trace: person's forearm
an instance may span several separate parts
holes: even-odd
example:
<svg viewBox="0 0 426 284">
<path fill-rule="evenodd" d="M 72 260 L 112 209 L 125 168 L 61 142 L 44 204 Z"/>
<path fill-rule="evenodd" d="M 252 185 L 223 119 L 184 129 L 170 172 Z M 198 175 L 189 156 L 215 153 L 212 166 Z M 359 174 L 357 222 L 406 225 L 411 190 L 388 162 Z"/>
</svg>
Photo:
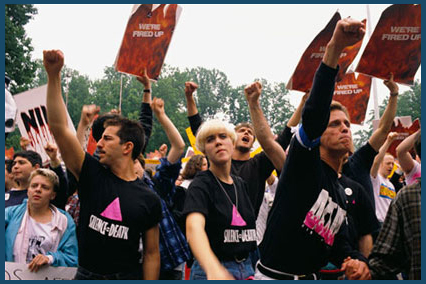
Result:
<svg viewBox="0 0 426 284">
<path fill-rule="evenodd" d="M 338 70 L 321 63 L 315 74 L 313 83 L 311 93 L 305 104 L 302 115 L 302 119 L 303 129 L 310 140 L 320 137 L 328 125 L 330 113 L 330 106 L 334 92 L 335 80 Z"/>
<path fill-rule="evenodd" d="M 322 62 L 328 66 L 335 69 L 338 65 L 338 61 L 342 52 L 344 48 L 344 47 L 337 44 L 332 41 L 331 41 L 327 44 L 324 56 Z"/>
<path fill-rule="evenodd" d="M 367 258 L 368 258 L 371 252 L 373 246 L 373 242 L 372 235 L 370 234 L 366 234 L 368 235 L 361 236 L 358 242 L 359 247 L 359 251 Z"/>
<path fill-rule="evenodd" d="M 371 176 L 375 177 L 377 176 L 380 165 L 381 164 L 388 149 L 391 143 L 389 140 L 386 140 L 384 144 L 380 148 L 378 153 L 375 158 L 372 166 L 370 172 Z"/>
<path fill-rule="evenodd" d="M 171 145 L 171 147 L 168 155 L 167 158 L 170 163 L 174 163 L 180 158 L 183 153 L 185 146 L 184 140 L 175 126 L 166 114 L 164 114 L 157 117 L 164 130 Z"/>
<path fill-rule="evenodd" d="M 159 279 L 160 269 L 160 260 L 161 262 L 160 254 L 159 252 L 155 252 L 153 253 L 148 253 L 144 254 L 143 261 L 143 279 L 146 280 L 157 280 Z"/>
<path fill-rule="evenodd" d="M 187 106 L 187 113 L 188 117 L 195 115 L 199 112 L 198 111 L 193 95 L 189 96 L 186 96 Z M 194 134 L 195 136 L 195 133 Z"/>
<path fill-rule="evenodd" d="M 387 134 L 390 130 L 392 126 L 396 113 L 397 109 L 397 105 L 398 97 L 397 95 L 392 96 L 392 94 L 389 98 L 389 100 L 385 110 L 379 122 L 378 130 L 379 129 L 383 129 L 382 131 L 386 133 Z"/>
<path fill-rule="evenodd" d="M 288 122 L 287 121 L 287 126 L 290 127 L 294 127 L 298 125 L 301 119 L 303 107 L 304 107 L 306 101 L 305 101 L 303 97 L 302 99 L 292 116 L 290 118 Z"/>
<path fill-rule="evenodd" d="M 397 96 L 391 96 L 389 99 L 388 104 L 381 118 L 380 119 L 378 128 L 374 132 L 370 138 L 369 143 L 373 148 L 374 150 L 378 151 L 381 146 L 384 142 L 393 124 L 393 121 L 395 117 L 397 108 Z"/>
<path fill-rule="evenodd" d="M 420 131 L 417 131 L 417 132 L 409 136 L 400 143 L 396 149 L 396 152 L 399 163 L 401 168 L 406 174 L 410 173 L 413 168 L 415 164 L 413 159 L 409 151 L 414 147 L 414 145 L 420 134 Z"/>
<path fill-rule="evenodd" d="M 420 134 L 420 131 L 417 131 L 403 140 L 396 148 L 397 154 L 399 153 L 400 154 L 408 152 L 412 149 Z"/>
<path fill-rule="evenodd" d="M 209 243 L 207 236 L 204 230 L 202 232 L 194 234 L 190 234 L 188 238 L 188 242 L 190 246 L 194 256 L 197 260 L 202 268 L 205 272 L 208 277 L 215 274 L 223 268 L 220 262 L 216 256 L 211 249 Z"/>
<path fill-rule="evenodd" d="M 151 102 L 151 97 L 152 99 L 151 92 L 143 92 L 143 97 L 142 101 L 143 103 L 147 103 L 150 104 Z M 149 90 L 151 90 L 150 87 Z"/>
<path fill-rule="evenodd" d="M 59 72 L 57 75 L 53 75 L 48 77 L 47 95 L 46 103 L 47 109 L 47 117 L 49 122 L 49 126 L 55 137 L 55 134 L 67 128 L 68 126 L 66 113 L 67 113 L 66 107 L 61 94 L 61 77 Z"/>
<path fill-rule="evenodd" d="M 88 134 L 90 135 L 90 133 L 88 133 L 90 131 L 90 125 L 85 125 L 85 124 L 81 119 L 77 127 L 76 136 L 80 144 L 84 150 L 86 149 L 87 141 Z"/>
<path fill-rule="evenodd" d="M 261 146 L 270 160 L 271 160 L 277 170 L 281 170 L 284 164 L 285 158 L 285 153 L 281 146 L 274 140 L 274 136 L 267 122 L 260 105 L 259 102 L 253 103 L 249 102 L 249 109 L 251 117 L 255 131 L 256 136 Z"/>
</svg>

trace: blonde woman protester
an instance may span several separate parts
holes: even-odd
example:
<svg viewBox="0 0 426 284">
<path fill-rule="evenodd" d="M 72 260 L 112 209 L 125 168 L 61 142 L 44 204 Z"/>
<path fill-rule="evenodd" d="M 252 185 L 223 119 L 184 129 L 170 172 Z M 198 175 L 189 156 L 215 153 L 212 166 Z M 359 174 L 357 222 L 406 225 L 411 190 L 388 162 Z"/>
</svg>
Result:
<svg viewBox="0 0 426 284">
<path fill-rule="evenodd" d="M 191 249 L 196 259 L 191 269 L 190 280 L 205 279 L 235 279 L 240 280 L 253 278 L 254 272 L 248 254 L 256 249 L 256 239 L 255 214 L 247 193 L 247 184 L 240 178 L 231 174 L 231 162 L 236 136 L 233 126 L 218 120 L 204 122 L 199 130 L 196 139 L 196 147 L 205 154 L 209 161 L 210 165 L 208 170 L 198 173 L 190 185 L 186 195 L 184 211 L 186 218 L 186 236 Z"/>
<path fill-rule="evenodd" d="M 28 198 L 24 200 L 22 204 L 5 208 L 5 260 L 20 263 L 28 263 L 29 270 L 36 272 L 42 267 L 46 265 L 72 267 L 77 266 L 78 253 L 76 233 L 74 221 L 69 214 L 51 204 L 51 201 L 55 198 L 59 183 L 58 177 L 52 170 L 39 168 L 32 172 L 29 179 Z"/>
</svg>

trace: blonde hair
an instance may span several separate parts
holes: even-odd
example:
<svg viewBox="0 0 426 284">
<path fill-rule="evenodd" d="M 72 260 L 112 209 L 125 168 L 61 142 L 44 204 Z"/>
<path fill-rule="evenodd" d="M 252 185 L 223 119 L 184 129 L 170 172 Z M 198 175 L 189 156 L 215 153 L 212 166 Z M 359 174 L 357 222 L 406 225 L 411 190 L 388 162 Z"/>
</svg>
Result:
<svg viewBox="0 0 426 284">
<path fill-rule="evenodd" d="M 221 120 L 214 119 L 216 120 L 212 120 L 204 122 L 200 127 L 197 133 L 196 138 L 196 145 L 195 145 L 198 150 L 205 154 L 205 145 L 207 137 L 213 134 L 215 134 L 221 132 L 225 132 L 231 139 L 233 144 L 235 144 L 236 138 L 236 134 L 233 126 L 230 124 Z"/>
<path fill-rule="evenodd" d="M 54 191 L 57 192 L 59 188 L 59 179 L 56 173 L 53 171 L 49 169 L 41 168 L 35 169 L 37 170 L 32 171 L 30 176 L 29 179 L 30 183 L 34 177 L 39 175 L 44 177 L 46 178 L 52 183 Z"/>
</svg>

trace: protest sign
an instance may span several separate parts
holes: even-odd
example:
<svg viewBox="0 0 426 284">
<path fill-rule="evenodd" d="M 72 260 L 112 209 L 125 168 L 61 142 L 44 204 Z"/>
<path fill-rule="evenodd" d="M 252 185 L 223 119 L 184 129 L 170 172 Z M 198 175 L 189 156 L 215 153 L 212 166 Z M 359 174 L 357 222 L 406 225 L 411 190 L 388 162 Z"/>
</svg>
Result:
<svg viewBox="0 0 426 284">
<path fill-rule="evenodd" d="M 306 92 L 311 89 L 314 75 L 323 58 L 327 44 L 332 37 L 336 24 L 341 18 L 340 14 L 337 11 L 326 26 L 314 39 L 310 44 L 302 56 L 292 76 L 287 85 L 287 89 L 296 90 Z M 336 80 L 339 81 L 343 78 L 348 68 L 360 50 L 362 43 L 362 39 L 352 46 L 346 47 L 342 52 L 338 63 L 340 68 Z M 365 24 L 366 20 L 363 21 Z"/>
<path fill-rule="evenodd" d="M 30 144 L 27 150 L 33 150 L 40 154 L 42 158 L 43 164 L 48 164 L 49 159 L 43 147 L 49 142 L 55 143 L 54 139 L 48 124 L 46 108 L 47 85 L 43 85 L 43 86 L 20 93 L 14 96 L 14 98 L 18 108 L 17 123 L 21 136 L 29 139 Z M 75 129 L 71 119 L 67 111 L 68 126 L 75 134 Z"/>
<path fill-rule="evenodd" d="M 414 81 L 414 77 L 421 63 L 421 6 L 410 4 L 397 4 L 389 6 L 383 13 L 362 55 L 355 71 L 379 78 L 384 79 L 389 79 L 391 71 L 394 75 L 394 81 L 403 84 L 412 85 Z"/>
<path fill-rule="evenodd" d="M 158 79 L 173 33 L 181 12 L 181 7 L 176 4 L 138 4 L 133 7 L 131 15 L 128 22 L 115 64 L 116 71 L 138 76 L 142 76 L 142 71 L 146 68 L 148 77 L 154 80 Z"/>
<path fill-rule="evenodd" d="M 5 280 L 72 280 L 76 274 L 77 268 L 75 267 L 60 267 L 44 266 L 36 272 L 32 272 L 27 268 L 28 264 L 24 264 L 11 262 L 5 262 Z"/>
<path fill-rule="evenodd" d="M 347 73 L 343 79 L 335 85 L 335 88 L 333 100 L 339 101 L 343 105 L 346 107 L 349 113 L 351 123 L 357 124 L 361 124 L 364 122 L 367 109 L 368 102 L 370 94 L 371 84 L 371 77 L 361 74 L 360 73 L 356 79 L 355 75 L 352 71 L 351 73 Z"/>
<path fill-rule="evenodd" d="M 394 123 L 390 131 L 391 132 L 397 132 L 398 136 L 396 140 L 390 145 L 387 152 L 391 153 L 395 158 L 396 156 L 396 149 L 401 142 L 406 138 L 417 131 L 420 127 L 420 123 L 418 118 L 412 124 L 408 126 L 404 126 L 401 121 L 397 118 L 397 123 Z M 415 157 L 415 153 L 413 148 L 410 152 L 413 157 Z"/>
<path fill-rule="evenodd" d="M 399 134 L 395 141 L 391 144 L 387 151 L 395 157 L 396 157 L 396 149 L 399 144 L 406 138 L 410 135 L 416 132 L 420 127 L 420 122 L 417 118 L 413 123 L 411 117 L 412 116 L 403 116 L 401 117 L 396 117 L 391 128 L 390 132 L 396 132 Z M 379 120 L 373 120 L 373 132 L 377 129 L 379 124 Z M 410 152 L 414 159 L 415 153 L 413 149 Z"/>
</svg>

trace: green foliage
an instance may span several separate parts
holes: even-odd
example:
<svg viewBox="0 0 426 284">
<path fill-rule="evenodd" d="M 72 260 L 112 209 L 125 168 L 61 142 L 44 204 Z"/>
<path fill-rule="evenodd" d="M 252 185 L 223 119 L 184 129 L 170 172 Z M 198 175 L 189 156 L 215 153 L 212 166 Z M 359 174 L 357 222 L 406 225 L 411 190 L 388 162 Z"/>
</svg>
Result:
<svg viewBox="0 0 426 284">
<path fill-rule="evenodd" d="M 24 27 L 37 13 L 37 9 L 31 4 L 5 4 L 5 72 L 14 82 L 11 86 L 11 93 L 15 94 L 29 89 L 35 74 L 36 67 L 36 63 L 31 60 L 31 53 L 33 50 L 31 43 L 31 39 L 27 37 Z"/>
<path fill-rule="evenodd" d="M 186 109 L 186 102 L 184 92 L 185 81 L 193 81 L 200 86 L 194 95 L 200 115 L 206 120 L 217 116 L 226 118 L 232 123 L 236 124 L 240 122 L 251 120 L 244 94 L 244 86 L 233 88 L 230 84 L 228 79 L 224 73 L 215 69 L 211 70 L 200 67 L 182 70 L 165 65 L 158 82 L 152 83 L 152 96 L 162 98 L 165 102 L 165 110 L 171 121 L 175 124 L 188 146 L 190 145 L 185 131 L 189 126 Z M 113 67 L 105 67 L 103 78 L 92 81 L 86 76 L 80 75 L 78 71 L 70 69 L 65 66 L 61 73 L 64 101 L 68 100 L 67 108 L 76 128 L 80 118 L 81 109 L 84 104 L 95 104 L 101 107 L 101 114 L 119 108 L 120 80 L 122 80 L 122 96 L 121 111 L 124 116 L 138 120 L 144 86 L 133 76 L 117 73 Z M 292 113 L 293 109 L 288 100 L 288 91 L 283 83 L 271 84 L 262 78 L 262 89 L 261 106 L 275 133 L 283 128 L 285 122 Z M 154 117 L 152 134 L 146 152 L 152 152 L 164 143 L 169 144 L 166 135 L 161 126 Z M 38 60 L 32 87 L 37 87 L 47 83 L 47 77 L 41 60 Z M 12 137 L 7 144 L 12 145 L 16 139 Z M 68 99 L 65 97 L 68 92 Z"/>
</svg>

